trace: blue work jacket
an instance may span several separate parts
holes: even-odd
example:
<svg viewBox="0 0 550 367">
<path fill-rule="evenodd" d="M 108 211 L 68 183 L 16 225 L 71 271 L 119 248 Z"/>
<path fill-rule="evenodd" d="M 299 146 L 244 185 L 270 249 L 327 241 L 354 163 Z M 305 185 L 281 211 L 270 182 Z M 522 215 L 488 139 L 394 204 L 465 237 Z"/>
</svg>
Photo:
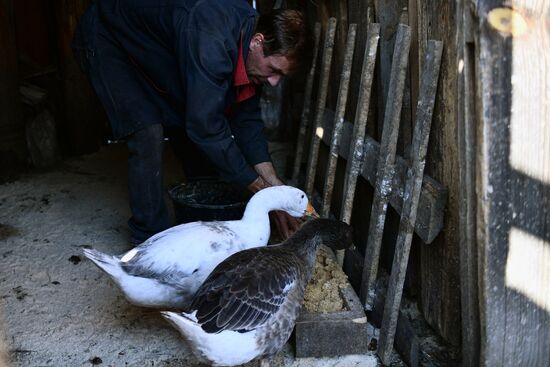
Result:
<svg viewBox="0 0 550 367">
<path fill-rule="evenodd" d="M 115 138 L 121 138 L 152 124 L 184 127 L 189 137 L 209 159 L 226 180 L 246 186 L 258 176 L 252 166 L 258 163 L 270 161 L 259 104 L 260 90 L 251 98 L 235 105 L 236 94 L 233 80 L 241 38 L 245 61 L 258 14 L 245 0 L 95 0 L 82 17 L 73 41 L 73 48 L 91 77 L 92 83 L 107 112 Z"/>
</svg>

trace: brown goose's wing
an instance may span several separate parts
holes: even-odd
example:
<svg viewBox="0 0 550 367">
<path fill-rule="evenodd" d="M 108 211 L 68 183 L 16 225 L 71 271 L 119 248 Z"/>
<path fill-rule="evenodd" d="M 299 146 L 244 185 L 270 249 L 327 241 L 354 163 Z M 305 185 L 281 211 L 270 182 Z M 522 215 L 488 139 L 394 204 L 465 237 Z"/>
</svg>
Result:
<svg viewBox="0 0 550 367">
<path fill-rule="evenodd" d="M 230 330 L 242 332 L 251 330 L 261 325 L 279 310 L 288 293 L 296 284 L 298 280 L 298 270 L 295 259 L 286 252 L 272 247 L 264 247 L 242 251 L 231 256 L 216 267 L 198 290 L 191 306 L 190 310 L 197 310 L 196 316 L 203 329 L 210 333 L 217 333 L 226 330 Z"/>
</svg>

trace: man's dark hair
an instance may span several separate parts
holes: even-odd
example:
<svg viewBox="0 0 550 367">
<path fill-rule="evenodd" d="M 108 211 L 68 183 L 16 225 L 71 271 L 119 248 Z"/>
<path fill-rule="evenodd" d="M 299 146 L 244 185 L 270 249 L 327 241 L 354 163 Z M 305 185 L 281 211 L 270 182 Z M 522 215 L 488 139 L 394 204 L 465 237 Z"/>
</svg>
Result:
<svg viewBox="0 0 550 367">
<path fill-rule="evenodd" d="M 312 38 L 303 13 L 297 10 L 285 9 L 278 9 L 259 16 L 256 28 L 256 33 L 260 33 L 264 35 L 263 50 L 264 56 L 279 55 L 286 56 L 291 63 L 293 70 L 307 68 L 310 64 L 312 56 Z"/>
</svg>

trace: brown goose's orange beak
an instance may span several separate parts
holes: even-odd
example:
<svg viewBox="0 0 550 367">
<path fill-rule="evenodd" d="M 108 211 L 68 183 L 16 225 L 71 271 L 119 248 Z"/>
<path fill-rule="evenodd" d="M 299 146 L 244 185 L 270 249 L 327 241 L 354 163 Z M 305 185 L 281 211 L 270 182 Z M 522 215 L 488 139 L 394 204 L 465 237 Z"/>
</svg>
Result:
<svg viewBox="0 0 550 367">
<path fill-rule="evenodd" d="M 305 212 L 305 216 L 316 218 L 319 218 L 319 216 L 317 212 L 315 210 L 311 202 L 308 202 L 308 204 L 307 208 Z"/>
</svg>

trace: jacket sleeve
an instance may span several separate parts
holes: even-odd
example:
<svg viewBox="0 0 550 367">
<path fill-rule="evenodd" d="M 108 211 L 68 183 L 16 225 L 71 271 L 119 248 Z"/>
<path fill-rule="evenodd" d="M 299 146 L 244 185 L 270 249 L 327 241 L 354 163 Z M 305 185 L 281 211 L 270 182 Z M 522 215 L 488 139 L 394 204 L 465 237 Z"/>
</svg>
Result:
<svg viewBox="0 0 550 367">
<path fill-rule="evenodd" d="M 185 123 L 188 136 L 215 166 L 225 180 L 236 183 L 245 187 L 254 181 L 258 175 L 245 159 L 242 152 L 233 137 L 228 121 L 224 115 L 228 91 L 231 86 L 235 55 L 232 55 L 233 48 L 226 44 L 224 38 L 213 32 L 196 27 L 191 23 L 181 30 L 179 40 L 176 45 L 176 50 L 179 60 L 185 92 Z"/>
<path fill-rule="evenodd" d="M 252 166 L 259 163 L 272 161 L 268 149 L 268 145 L 264 133 L 264 124 L 261 115 L 260 101 L 261 91 L 258 89 L 255 95 L 251 98 L 236 105 L 234 109 L 234 115 L 230 121 L 233 134 L 236 142 L 240 148 L 248 163 Z"/>
</svg>

